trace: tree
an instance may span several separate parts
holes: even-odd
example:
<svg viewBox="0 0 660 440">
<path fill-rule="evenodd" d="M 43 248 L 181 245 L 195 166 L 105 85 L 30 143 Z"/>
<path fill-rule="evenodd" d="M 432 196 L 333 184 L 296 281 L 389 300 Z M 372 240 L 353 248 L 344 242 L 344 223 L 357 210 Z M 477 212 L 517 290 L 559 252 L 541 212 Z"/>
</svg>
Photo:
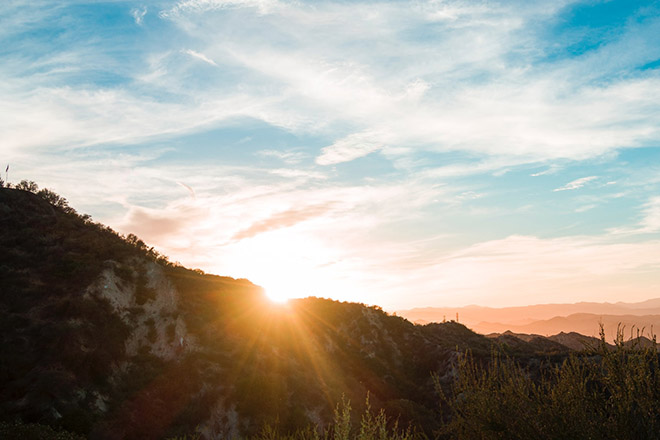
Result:
<svg viewBox="0 0 660 440">
<path fill-rule="evenodd" d="M 22 180 L 15 186 L 16 189 L 28 191 L 34 193 L 38 192 L 38 186 L 34 181 Z"/>
</svg>

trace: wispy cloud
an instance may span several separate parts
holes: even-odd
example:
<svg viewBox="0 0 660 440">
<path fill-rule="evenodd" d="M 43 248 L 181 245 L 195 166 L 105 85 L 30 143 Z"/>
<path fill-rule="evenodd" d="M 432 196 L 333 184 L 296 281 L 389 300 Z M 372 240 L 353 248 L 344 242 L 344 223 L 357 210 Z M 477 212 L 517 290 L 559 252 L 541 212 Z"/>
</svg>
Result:
<svg viewBox="0 0 660 440">
<path fill-rule="evenodd" d="M 643 218 L 640 224 L 640 232 L 660 232 L 660 197 L 653 197 L 645 204 L 643 212 Z"/>
<path fill-rule="evenodd" d="M 645 278 L 653 275 L 660 265 L 660 242 L 654 241 L 639 243 L 619 243 L 608 241 L 608 237 L 568 237 L 553 239 L 543 239 L 531 236 L 511 236 L 504 239 L 482 242 L 443 257 L 436 257 L 436 262 L 420 266 L 409 274 L 415 280 L 407 279 L 408 283 L 426 286 L 425 291 L 447 292 L 446 294 L 426 295 L 425 303 L 447 304 L 490 303 L 498 306 L 518 304 L 522 295 L 529 297 L 528 303 L 573 302 L 577 296 L 584 300 L 618 300 L 624 295 L 634 295 L 635 300 L 654 296 L 654 287 L 646 283 Z"/>
<path fill-rule="evenodd" d="M 562 168 L 558 165 L 553 164 L 544 170 L 534 173 L 530 174 L 531 177 L 537 177 L 547 175 L 555 174 Z"/>
<path fill-rule="evenodd" d="M 183 51 L 183 52 L 193 57 L 203 61 L 206 63 L 217 67 L 218 65 L 211 59 L 202 53 L 200 53 L 190 49 L 187 49 Z"/>
<path fill-rule="evenodd" d="M 323 216 L 332 206 L 332 204 L 326 204 L 322 205 L 314 205 L 302 208 L 298 208 L 276 213 L 265 219 L 258 221 L 247 228 L 236 233 L 232 238 L 235 240 L 240 240 L 252 237 L 258 234 L 276 229 L 285 228 L 313 218 Z"/>
<path fill-rule="evenodd" d="M 138 25 L 142 25 L 144 20 L 144 18 L 147 13 L 147 6 L 139 8 L 135 8 L 131 10 L 131 15 L 134 19 L 136 24 Z"/>
<path fill-rule="evenodd" d="M 644 8 L 643 19 L 628 20 L 582 54 L 573 50 L 579 36 L 560 30 L 574 1 L 505 2 L 424 1 L 420 2 L 316 2 L 268 0 L 179 0 L 158 8 L 112 2 L 32 2 L 20 0 L 0 9 L 0 45 L 6 48 L 0 68 L 0 147 L 15 171 L 67 195 L 73 205 L 124 232 L 133 232 L 185 264 L 269 283 L 305 272 L 316 293 L 385 304 L 405 300 L 414 288 L 421 303 L 478 302 L 529 298 L 532 291 L 544 298 L 577 298 L 579 293 L 622 291 L 626 278 L 641 296 L 652 284 L 632 279 L 634 273 L 651 280 L 647 268 L 657 268 L 658 243 L 641 234 L 659 233 L 658 170 L 644 165 L 637 155 L 653 154 L 630 149 L 657 145 L 660 135 L 660 70 L 639 68 L 659 58 L 657 39 L 660 17 Z M 553 212 L 537 194 L 597 187 L 597 196 L 584 190 Z M 539 238 L 577 230 L 590 237 Z M 362 167 L 347 164 L 372 154 Z M 612 214 L 595 218 L 606 203 Z"/>
<path fill-rule="evenodd" d="M 196 197 L 194 189 L 188 185 L 182 182 L 176 182 L 180 185 L 189 191 L 190 194 L 193 199 L 196 199 Z"/>
<path fill-rule="evenodd" d="M 560 2 L 524 7 L 504 4 L 471 6 L 460 2 L 429 2 L 412 7 L 397 3 L 326 3 L 312 6 L 303 2 L 284 3 L 262 0 L 183 0 L 164 12 L 165 22 L 199 43 L 198 48 L 182 50 L 186 55 L 231 73 L 232 77 L 203 78 L 199 86 L 189 78 L 195 67 L 172 59 L 169 65 L 139 66 L 128 74 L 145 81 L 164 95 L 177 94 L 181 118 L 162 118 L 173 113 L 162 106 L 162 100 L 130 86 L 103 92 L 125 95 L 124 108 L 133 113 L 150 107 L 141 123 L 146 128 L 165 126 L 164 133 L 176 133 L 191 129 L 190 119 L 197 120 L 197 129 L 240 115 L 265 121 L 296 133 L 320 131 L 336 138 L 318 157 L 319 163 L 338 163 L 355 159 L 386 145 L 389 160 L 406 160 L 406 156 L 435 152 L 463 151 L 529 161 L 591 158 L 619 148 L 640 146 L 660 137 L 660 79 L 651 72 L 644 75 L 617 75 L 618 70 L 648 56 L 648 51 L 634 50 L 623 62 L 605 64 L 598 75 L 613 75 L 610 81 L 597 81 L 591 73 L 595 61 L 617 59 L 612 53 L 627 52 L 617 40 L 591 55 L 544 64 L 541 69 L 530 65 L 541 49 L 531 30 L 541 21 L 550 20 L 565 4 Z M 6 143 L 10 149 L 19 143 L 30 149 L 36 143 L 19 141 L 27 134 L 37 132 L 37 125 L 67 126 L 62 117 L 73 110 L 55 99 L 47 113 L 11 126 L 17 134 Z M 84 145 L 117 141 L 110 127 L 78 125 L 75 116 L 69 123 L 78 126 L 76 131 L 61 130 L 61 142 Z M 34 78 L 11 85 L 1 96 L 7 107 L 19 107 L 31 90 L 39 87 L 39 96 L 58 92 Z M 403 38 L 430 21 L 436 23 L 435 33 L 426 39 Z M 628 29 L 640 39 L 653 29 L 653 20 Z M 133 131 L 129 120 L 112 123 L 128 142 Z M 79 114 L 94 114 L 99 102 L 78 102 Z M 70 85 L 66 94 L 93 94 L 99 91 Z M 366 140 L 365 133 L 388 133 L 385 139 Z M 251 104 L 237 108 L 219 103 L 239 100 Z M 173 49 L 167 47 L 144 55 L 152 58 Z M 101 47 L 95 65 L 108 61 Z M 267 15 L 249 14 L 250 10 L 271 12 Z M 240 13 L 241 29 L 232 25 L 237 18 Z M 147 9 L 133 9 L 139 17 Z M 7 114 L 16 114 L 16 108 L 7 109 Z M 48 132 L 41 144 L 52 138 Z"/>
<path fill-rule="evenodd" d="M 380 149 L 384 146 L 376 133 L 361 133 L 353 134 L 336 142 L 333 144 L 322 149 L 320 154 L 315 161 L 320 165 L 330 165 L 353 160 L 367 155 Z"/>
<path fill-rule="evenodd" d="M 429 8 L 400 10 L 395 4 L 383 4 L 376 9 L 355 3 L 345 7 L 333 4 L 311 8 L 304 4 L 290 3 L 267 17 L 244 17 L 246 26 L 261 26 L 262 32 L 274 30 L 291 44 L 285 50 L 262 39 L 208 41 L 208 52 L 229 54 L 233 61 L 277 85 L 283 100 L 305 120 L 311 115 L 324 125 L 333 122 L 355 124 L 356 132 L 337 141 L 342 151 L 352 150 L 342 145 L 365 133 L 389 131 L 388 140 L 402 147 L 398 152 L 443 151 L 463 150 L 489 154 L 525 157 L 532 160 L 565 158 L 582 159 L 597 156 L 622 146 L 636 146 L 658 136 L 657 121 L 658 78 L 622 78 L 604 83 L 590 83 L 592 77 L 581 77 L 586 68 L 586 60 L 566 61 L 537 70 L 515 66 L 527 45 L 535 44 L 526 32 L 527 22 L 551 17 L 562 5 L 524 8 L 515 13 L 507 6 L 464 8 L 458 3 L 435 5 L 448 23 L 438 29 L 438 39 L 433 41 L 438 56 L 431 56 L 426 42 L 401 40 L 400 33 L 429 20 Z M 196 16 L 178 16 L 182 23 L 194 23 L 199 30 L 207 29 L 207 21 Z M 383 63 L 390 54 L 381 51 L 385 48 L 399 47 L 400 64 Z M 344 162 L 376 148 L 359 142 L 353 155 L 343 155 Z M 474 83 L 472 77 L 486 71 L 488 80 Z M 361 40 L 361 45 L 349 45 L 348 40 Z M 417 72 L 417 78 L 410 78 L 409 71 Z M 295 23 L 283 30 L 280 24 Z M 479 45 L 471 44 L 479 38 Z"/>
<path fill-rule="evenodd" d="M 276 158 L 288 164 L 293 165 L 298 164 L 309 156 L 305 153 L 300 151 L 294 151 L 288 150 L 284 151 L 278 150 L 259 150 L 256 154 L 263 157 L 271 157 Z"/>
<path fill-rule="evenodd" d="M 24 92 L 11 91 L 8 85 L 0 88 L 0 95 L 9 99 L 0 101 L 0 112 L 7 116 L 0 120 L 0 141 L 6 150 L 15 154 L 41 148 L 71 148 L 110 143 L 142 141 L 151 137 L 181 133 L 207 126 L 214 121 L 220 121 L 245 114 L 249 108 L 255 109 L 255 102 L 249 98 L 237 96 L 205 102 L 193 110 L 184 103 L 145 100 L 124 90 L 110 89 L 84 90 L 67 87 L 38 89 Z"/>
<path fill-rule="evenodd" d="M 555 192 L 560 191 L 573 190 L 578 189 L 584 187 L 588 183 L 598 178 L 598 176 L 589 176 L 580 178 L 579 178 L 568 183 L 561 187 L 554 189 Z"/>
<path fill-rule="evenodd" d="M 175 16 L 179 14 L 192 12 L 197 13 L 221 9 L 242 8 L 255 8 L 261 13 L 266 13 L 274 7 L 278 5 L 280 1 L 274 0 L 182 0 L 175 4 L 171 9 L 162 11 L 161 15 L 165 17 Z"/>
<path fill-rule="evenodd" d="M 609 229 L 609 232 L 615 235 L 626 235 L 649 234 L 660 233 L 660 197 L 655 196 L 648 199 L 641 208 L 640 217 L 642 218 L 637 223 L 629 226 L 623 226 Z"/>
</svg>

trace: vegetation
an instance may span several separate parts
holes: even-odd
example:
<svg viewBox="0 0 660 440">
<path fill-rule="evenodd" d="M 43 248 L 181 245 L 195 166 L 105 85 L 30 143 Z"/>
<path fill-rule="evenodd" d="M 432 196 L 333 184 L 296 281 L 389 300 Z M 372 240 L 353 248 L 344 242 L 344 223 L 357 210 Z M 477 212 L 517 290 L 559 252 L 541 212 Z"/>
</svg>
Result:
<svg viewBox="0 0 660 440">
<path fill-rule="evenodd" d="M 636 439 L 660 439 L 660 367 L 655 339 L 651 346 L 641 346 L 639 337 L 625 344 L 622 331 L 618 333 L 614 348 L 605 342 L 605 332 L 601 331 L 601 344 L 582 353 L 574 353 L 559 365 L 549 366 L 536 381 L 528 369 L 523 368 L 513 360 L 495 353 L 485 367 L 469 355 L 462 357 L 457 381 L 452 385 L 450 398 L 446 398 L 440 383 L 436 387 L 448 412 L 442 432 L 443 437 L 454 439 Z"/>
<path fill-rule="evenodd" d="M 0 422 L 0 437 L 4 440 L 83 440 L 84 436 L 61 430 L 56 430 L 49 426 L 40 424 L 32 423 L 28 424 Z"/>
<path fill-rule="evenodd" d="M 625 343 L 621 334 L 613 348 L 602 338 L 600 346 L 573 355 L 546 340 L 527 342 L 508 336 L 493 341 L 455 322 L 419 326 L 366 305 L 311 298 L 290 301 L 288 307 L 274 308 L 264 298 L 262 290 L 248 281 L 211 275 L 172 264 L 134 235 L 122 236 L 70 208 L 65 199 L 30 182 L 22 182 L 13 189 L 0 189 L 0 342 L 4 350 L 0 362 L 0 422 L 0 438 L 29 438 L 33 429 L 44 439 L 74 433 L 93 438 L 155 439 L 166 438 L 199 438 L 199 427 L 208 428 L 212 419 L 215 436 L 268 439 L 408 439 L 416 437 L 456 439 L 571 439 L 654 439 L 660 431 L 660 370 L 655 344 Z M 103 271 L 112 273 L 127 295 L 136 294 L 121 309 L 95 290 Z M 163 273 L 161 281 L 176 287 L 178 305 L 160 309 L 160 293 L 151 287 L 147 271 Z M 127 341 L 135 334 L 143 335 L 130 354 Z M 176 355 L 164 356 L 164 343 L 176 348 Z"/>
<path fill-rule="evenodd" d="M 358 424 L 354 423 L 354 415 L 350 402 L 343 398 L 334 411 L 333 423 L 325 429 L 310 425 L 303 429 L 299 429 L 292 433 L 283 434 L 275 427 L 268 426 L 264 427 L 260 434 L 254 437 L 254 440 L 356 440 L 412 440 L 421 436 L 413 432 L 412 428 L 400 429 L 397 420 L 390 420 L 382 409 L 377 412 L 373 411 L 369 402 L 369 395 L 367 395 L 364 411 Z"/>
</svg>

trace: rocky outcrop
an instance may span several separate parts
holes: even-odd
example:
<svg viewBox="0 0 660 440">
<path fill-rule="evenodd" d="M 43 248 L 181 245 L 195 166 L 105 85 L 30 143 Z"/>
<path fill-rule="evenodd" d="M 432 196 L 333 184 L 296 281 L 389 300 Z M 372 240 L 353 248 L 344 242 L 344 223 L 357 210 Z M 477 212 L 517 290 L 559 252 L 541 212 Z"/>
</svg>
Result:
<svg viewBox="0 0 660 440">
<path fill-rule="evenodd" d="M 179 313 L 179 295 L 175 287 L 167 277 L 162 267 L 153 261 L 144 261 L 136 258 L 129 262 L 123 263 L 108 261 L 98 280 L 88 287 L 86 294 L 107 300 L 112 306 L 114 311 L 130 329 L 130 334 L 125 343 L 127 357 L 135 356 L 142 348 L 147 348 L 150 353 L 164 360 L 171 360 L 195 345 L 195 338 L 188 334 L 185 322 Z"/>
</svg>

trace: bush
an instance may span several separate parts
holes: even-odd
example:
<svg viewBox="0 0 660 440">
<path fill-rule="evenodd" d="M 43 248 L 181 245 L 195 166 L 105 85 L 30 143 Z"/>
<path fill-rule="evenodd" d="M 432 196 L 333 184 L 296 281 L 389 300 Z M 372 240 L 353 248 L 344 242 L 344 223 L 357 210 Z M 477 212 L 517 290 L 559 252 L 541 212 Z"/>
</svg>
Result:
<svg viewBox="0 0 660 440">
<path fill-rule="evenodd" d="M 84 437 L 76 434 L 65 431 L 58 431 L 49 426 L 33 423 L 28 424 L 0 422 L 0 437 L 4 440 L 84 440 Z"/>
<path fill-rule="evenodd" d="M 449 414 L 442 435 L 454 439 L 619 439 L 659 439 L 660 434 L 660 367 L 655 342 L 644 348 L 640 338 L 625 344 L 620 330 L 613 349 L 606 343 L 604 334 L 601 330 L 601 344 L 590 351 L 572 355 L 560 365 L 547 367 L 541 372 L 540 379 L 534 380 L 530 371 L 521 367 L 512 360 L 494 353 L 488 365 L 484 366 L 474 361 L 469 354 L 463 357 L 458 366 L 459 376 L 447 399 L 436 379 L 436 387 Z"/>
<path fill-rule="evenodd" d="M 352 420 L 354 416 L 350 402 L 342 398 L 342 402 L 335 407 L 333 424 L 324 430 L 318 426 L 309 425 L 305 428 L 300 428 L 292 434 L 281 434 L 277 427 L 265 426 L 255 440 L 374 440 L 412 440 L 417 437 L 410 429 L 400 430 L 398 426 L 398 422 L 389 420 L 382 409 L 377 413 L 373 412 L 370 404 L 369 395 L 367 395 L 364 412 L 361 417 L 359 428 L 353 426 Z"/>
</svg>

